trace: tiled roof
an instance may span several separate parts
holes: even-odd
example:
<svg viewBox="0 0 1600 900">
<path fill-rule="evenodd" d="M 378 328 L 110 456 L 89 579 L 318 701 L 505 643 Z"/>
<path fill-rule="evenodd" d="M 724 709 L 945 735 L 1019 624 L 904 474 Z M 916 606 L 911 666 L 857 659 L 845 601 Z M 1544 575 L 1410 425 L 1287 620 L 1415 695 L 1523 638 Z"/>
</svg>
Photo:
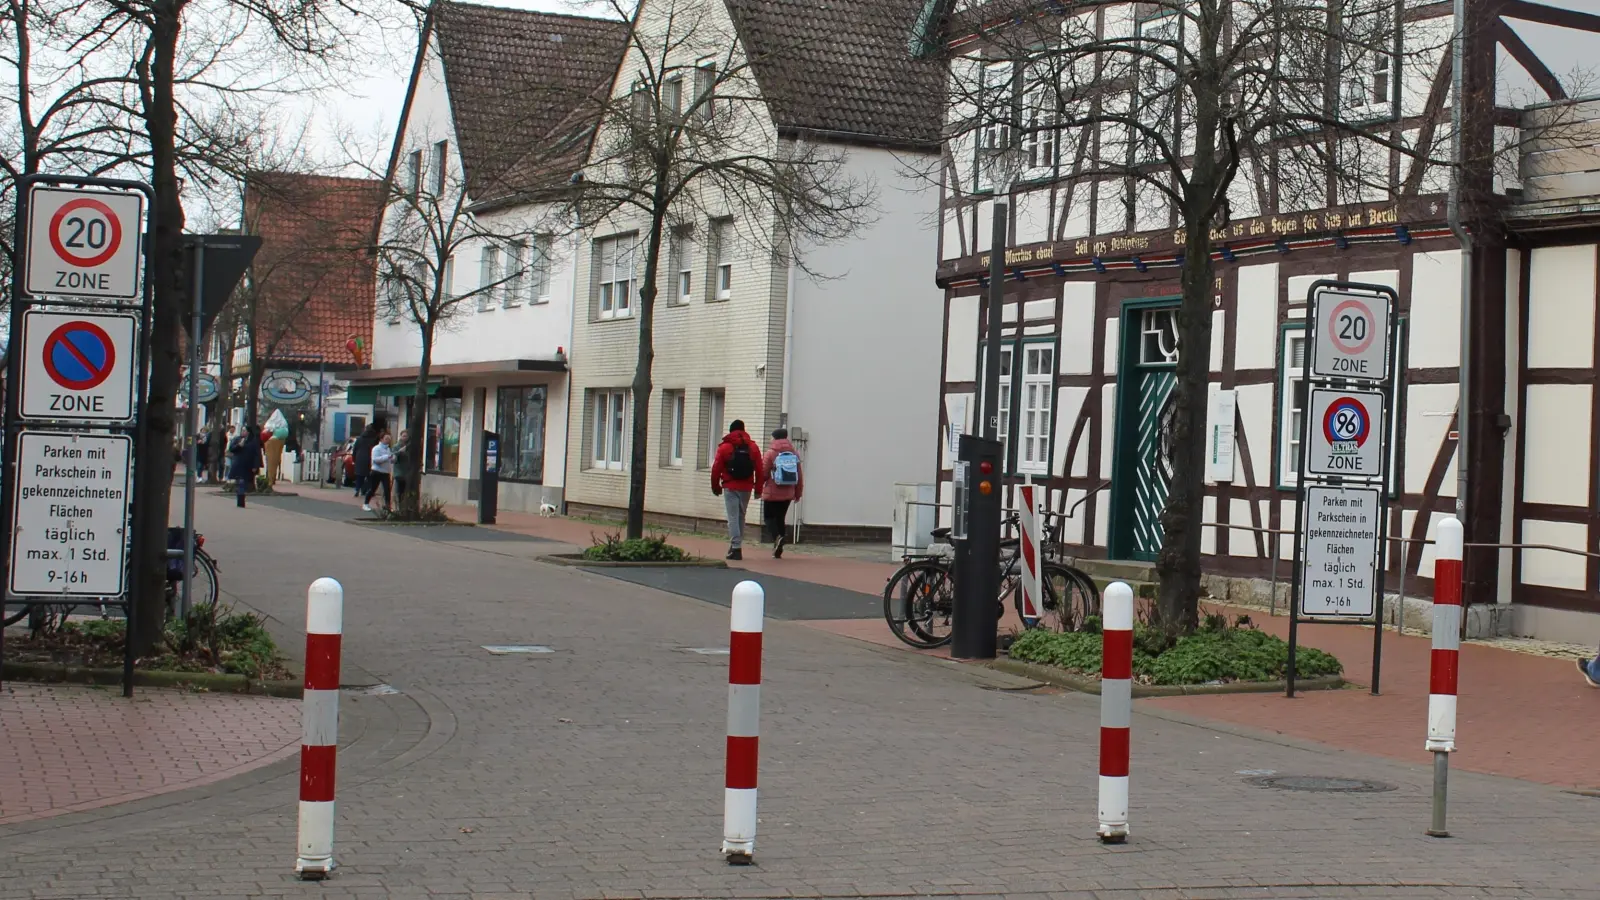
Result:
<svg viewBox="0 0 1600 900">
<path fill-rule="evenodd" d="M 779 127 L 810 129 L 902 143 L 938 145 L 942 121 L 944 70 L 939 60 L 913 58 L 911 44 L 927 0 L 726 0 L 754 71 Z"/>
<path fill-rule="evenodd" d="M 527 11 L 446 1 L 438 5 L 436 31 L 470 197 L 479 202 L 501 199 L 540 184 L 545 179 L 564 181 L 581 164 L 588 142 L 564 140 L 589 123 L 573 119 L 591 93 L 608 89 L 620 62 L 628 28 L 627 23 L 615 20 Z"/>
<path fill-rule="evenodd" d="M 276 313 L 294 312 L 293 325 L 275 349 L 272 362 L 302 361 L 313 366 L 319 354 L 330 368 L 349 368 L 356 364 L 345 345 L 351 335 L 359 336 L 371 347 L 376 290 L 375 268 L 369 249 L 373 224 L 380 212 L 383 193 L 381 181 L 264 171 L 250 176 L 244 203 L 246 228 L 264 240 L 253 265 L 267 321 Z"/>
</svg>

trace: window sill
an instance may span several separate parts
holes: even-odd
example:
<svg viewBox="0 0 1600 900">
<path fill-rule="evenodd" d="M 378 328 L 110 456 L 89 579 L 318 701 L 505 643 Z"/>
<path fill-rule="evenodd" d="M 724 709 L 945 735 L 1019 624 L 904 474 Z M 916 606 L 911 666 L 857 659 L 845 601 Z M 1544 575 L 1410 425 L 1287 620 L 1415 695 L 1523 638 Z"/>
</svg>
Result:
<svg viewBox="0 0 1600 900">
<path fill-rule="evenodd" d="M 590 321 L 598 323 L 625 321 L 632 321 L 634 318 L 630 315 L 612 316 L 602 316 Z"/>
<path fill-rule="evenodd" d="M 623 468 L 600 467 L 591 465 L 583 470 L 585 473 L 592 474 L 619 476 L 627 474 L 627 470 Z"/>
</svg>

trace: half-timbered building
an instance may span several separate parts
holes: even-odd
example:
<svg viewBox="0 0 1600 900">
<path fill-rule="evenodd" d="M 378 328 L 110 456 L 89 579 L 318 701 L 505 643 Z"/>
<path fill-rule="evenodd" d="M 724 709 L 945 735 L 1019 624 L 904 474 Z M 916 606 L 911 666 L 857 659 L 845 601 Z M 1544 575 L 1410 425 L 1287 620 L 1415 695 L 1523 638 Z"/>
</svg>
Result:
<svg viewBox="0 0 1600 900">
<path fill-rule="evenodd" d="M 1580 0 L 1468 0 L 1461 50 L 1463 243 L 1450 228 L 1448 147 L 1417 153 L 1451 117 L 1455 22 L 1450 2 L 1394 3 L 1395 53 L 1373 55 L 1328 90 L 1336 98 L 1369 96 L 1394 146 L 1362 149 L 1377 175 L 1353 190 L 1336 180 L 1281 179 L 1266 154 L 1247 159 L 1229 192 L 1227 220 L 1210 234 L 1215 269 L 1203 551 L 1209 572 L 1263 577 L 1292 558 L 1307 289 L 1328 278 L 1389 285 L 1399 292 L 1387 558 L 1390 592 L 1406 569 L 1408 594 L 1429 593 L 1434 526 L 1457 509 L 1459 484 L 1464 485 L 1468 544 L 1520 544 L 1524 548 L 1469 547 L 1467 596 L 1483 610 L 1474 627 L 1583 640 L 1600 639 L 1600 549 L 1600 396 L 1596 288 L 1598 168 L 1591 103 L 1573 102 L 1583 89 L 1582 63 L 1600 51 L 1600 19 Z M 1039 129 L 1036 107 L 1018 102 L 1026 163 L 1009 190 L 1007 247 L 990 247 L 994 189 L 979 152 L 993 137 L 952 99 L 943 163 L 938 282 L 946 293 L 941 418 L 936 444 L 941 503 L 951 502 L 952 432 L 972 431 L 983 367 L 990 253 L 1004 252 L 1001 419 L 1011 481 L 1043 480 L 1072 552 L 1084 557 L 1150 561 L 1160 546 L 1170 443 L 1164 426 L 1175 378 L 1182 227 L 1173 205 L 1084 162 L 1108 127 Z M 1023 19 L 1016 7 L 956 3 L 924 37 L 944 47 L 952 62 L 1027 88 L 1002 35 Z M 1030 23 L 1071 20 L 1097 36 L 1160 33 L 1172 4 L 1054 2 L 1026 10 Z M 1467 479 L 1458 480 L 1460 372 L 1468 372 Z M 1468 359 L 1462 360 L 1462 308 L 1468 309 Z"/>
</svg>

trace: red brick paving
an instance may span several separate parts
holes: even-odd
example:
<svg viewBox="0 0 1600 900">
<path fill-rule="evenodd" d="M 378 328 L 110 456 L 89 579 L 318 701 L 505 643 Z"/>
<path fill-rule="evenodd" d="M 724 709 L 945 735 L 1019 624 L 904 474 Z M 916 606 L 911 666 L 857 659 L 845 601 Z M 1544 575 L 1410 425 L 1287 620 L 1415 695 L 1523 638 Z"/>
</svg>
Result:
<svg viewBox="0 0 1600 900">
<path fill-rule="evenodd" d="M 4 735 L 8 762 L 0 770 L 0 826 L 115 804 L 214 782 L 296 754 L 301 736 L 299 704 L 291 700 L 231 694 L 211 694 L 140 688 L 132 700 L 124 699 L 119 692 L 85 687 L 8 683 L 0 691 L 0 729 Z"/>
</svg>

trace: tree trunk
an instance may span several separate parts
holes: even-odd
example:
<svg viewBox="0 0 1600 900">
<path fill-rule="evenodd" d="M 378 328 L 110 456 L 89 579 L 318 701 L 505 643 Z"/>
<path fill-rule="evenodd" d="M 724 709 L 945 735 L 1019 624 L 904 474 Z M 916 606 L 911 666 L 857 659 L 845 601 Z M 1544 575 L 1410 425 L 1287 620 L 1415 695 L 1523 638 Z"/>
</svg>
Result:
<svg viewBox="0 0 1600 900">
<path fill-rule="evenodd" d="M 431 356 L 435 330 L 431 323 L 420 328 L 421 350 L 418 375 L 410 408 L 407 412 L 407 429 L 411 435 L 408 445 L 410 450 L 403 474 L 406 480 L 407 490 L 399 505 L 402 517 L 415 518 L 420 510 L 422 475 L 428 444 L 424 427 L 428 397 L 427 388 L 431 365 Z"/>
<path fill-rule="evenodd" d="M 652 388 L 653 346 L 653 309 L 657 294 L 656 285 L 661 239 L 665 221 L 665 210 L 653 215 L 646 248 L 645 268 L 639 292 L 639 314 L 638 353 L 635 375 L 631 387 L 633 412 L 631 433 L 629 495 L 626 523 L 626 537 L 631 540 L 643 537 L 649 430 L 649 407 Z"/>
<path fill-rule="evenodd" d="M 260 387 L 264 374 L 264 365 L 262 361 L 258 360 L 253 341 L 250 349 L 245 401 L 246 407 L 245 422 L 247 426 L 259 428 L 261 424 L 259 417 L 260 413 Z"/>
<path fill-rule="evenodd" d="M 155 193 L 154 224 L 150 238 L 153 312 L 147 336 L 150 365 L 144 424 L 144 442 L 138 451 L 135 516 L 138 541 L 133 549 L 135 563 L 133 576 L 137 599 L 131 638 L 135 655 L 146 655 L 162 637 L 165 622 L 166 538 L 172 480 L 172 443 L 176 425 L 175 404 L 180 368 L 179 340 L 183 302 L 181 236 L 184 226 L 184 213 L 179 193 L 176 146 L 176 107 L 173 86 L 183 0 L 168 0 L 154 6 L 150 26 L 152 47 L 149 99 L 143 113 L 151 147 L 151 181 Z"/>
</svg>

